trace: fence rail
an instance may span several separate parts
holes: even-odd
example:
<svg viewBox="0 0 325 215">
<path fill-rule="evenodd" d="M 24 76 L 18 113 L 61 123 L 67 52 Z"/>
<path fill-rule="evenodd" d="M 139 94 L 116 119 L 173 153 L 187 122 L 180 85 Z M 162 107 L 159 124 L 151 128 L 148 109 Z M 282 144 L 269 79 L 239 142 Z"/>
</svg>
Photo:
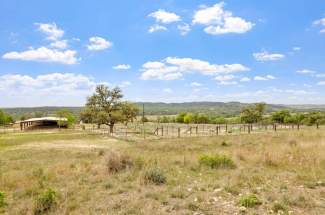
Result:
<svg viewBox="0 0 325 215">
<path fill-rule="evenodd" d="M 112 136 L 119 138 L 129 139 L 144 138 L 160 139 L 161 138 L 180 138 L 184 137 L 207 136 L 232 135 L 241 134 L 246 134 L 264 132 L 275 132 L 285 130 L 297 130 L 310 128 L 319 129 L 319 125 L 313 126 L 309 126 L 293 124 L 271 124 L 267 125 L 259 124 L 222 124 L 218 125 L 212 124 L 190 124 L 168 123 L 131 123 L 127 125 L 121 124 L 116 124 L 112 133 L 109 132 L 109 126 L 102 126 L 98 129 L 97 125 L 91 124 L 77 125 L 72 128 L 68 129 L 72 131 L 85 132 L 96 134 Z M 56 131 L 52 129 L 30 129 L 21 131 L 20 128 L 10 127 L 0 127 L 0 133 L 22 133 L 32 131 L 45 132 Z M 68 131 L 65 129 L 57 129 L 55 130 Z"/>
</svg>

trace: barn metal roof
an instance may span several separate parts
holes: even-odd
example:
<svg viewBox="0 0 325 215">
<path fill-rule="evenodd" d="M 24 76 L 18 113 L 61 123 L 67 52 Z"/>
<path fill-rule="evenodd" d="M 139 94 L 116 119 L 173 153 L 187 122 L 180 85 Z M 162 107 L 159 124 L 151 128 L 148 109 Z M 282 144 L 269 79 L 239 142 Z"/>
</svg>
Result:
<svg viewBox="0 0 325 215">
<path fill-rule="evenodd" d="M 51 117 L 43 117 L 39 118 L 32 118 L 27 120 L 21 121 L 24 122 L 28 122 L 43 121 L 68 121 L 67 118 Z"/>
</svg>

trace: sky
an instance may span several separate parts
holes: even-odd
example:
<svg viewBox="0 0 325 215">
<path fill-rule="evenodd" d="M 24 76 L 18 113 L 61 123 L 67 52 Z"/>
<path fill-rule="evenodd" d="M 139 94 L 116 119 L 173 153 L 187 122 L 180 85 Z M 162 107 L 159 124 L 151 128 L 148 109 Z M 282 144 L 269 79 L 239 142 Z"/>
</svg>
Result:
<svg viewBox="0 0 325 215">
<path fill-rule="evenodd" d="M 0 107 L 71 106 L 81 106 L 85 104 L 87 96 L 91 95 L 98 84 L 104 84 L 112 88 L 116 86 L 121 88 L 126 100 L 141 102 L 237 101 L 242 102 L 264 102 L 276 104 L 325 104 L 325 0 L 274 0 L 270 1 L 250 0 L 201 1 L 183 0 L 127 0 L 123 1 L 57 0 L 0 0 Z"/>
</svg>

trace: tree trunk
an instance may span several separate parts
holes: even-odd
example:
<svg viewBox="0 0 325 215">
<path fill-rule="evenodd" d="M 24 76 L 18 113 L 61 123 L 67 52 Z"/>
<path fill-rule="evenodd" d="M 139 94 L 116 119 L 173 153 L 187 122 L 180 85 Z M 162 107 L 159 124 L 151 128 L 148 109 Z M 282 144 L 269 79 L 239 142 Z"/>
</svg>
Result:
<svg viewBox="0 0 325 215">
<path fill-rule="evenodd" d="M 109 126 L 110 131 L 109 129 L 111 135 L 112 134 L 113 134 L 114 123 L 110 123 Z"/>
</svg>

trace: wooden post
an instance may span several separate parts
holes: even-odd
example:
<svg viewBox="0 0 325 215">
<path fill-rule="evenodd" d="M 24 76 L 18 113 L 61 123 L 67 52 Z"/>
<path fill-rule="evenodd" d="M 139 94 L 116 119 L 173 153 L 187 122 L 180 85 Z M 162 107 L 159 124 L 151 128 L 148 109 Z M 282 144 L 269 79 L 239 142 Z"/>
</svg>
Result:
<svg viewBox="0 0 325 215">
<path fill-rule="evenodd" d="M 225 127 L 226 135 L 228 132 L 228 125 L 226 123 Z"/>
<path fill-rule="evenodd" d="M 300 130 L 300 124 L 297 124 L 297 130 Z"/>
<path fill-rule="evenodd" d="M 180 138 L 180 132 L 181 134 L 180 129 L 180 128 L 178 128 L 178 138 Z"/>
<path fill-rule="evenodd" d="M 316 123 L 316 128 L 319 129 L 319 123 Z"/>
<path fill-rule="evenodd" d="M 248 134 L 250 134 L 251 130 L 251 125 L 248 125 Z"/>
<path fill-rule="evenodd" d="M 196 135 L 198 135 L 198 124 L 196 127 Z"/>
<path fill-rule="evenodd" d="M 216 126 L 216 134 L 218 137 L 219 130 L 219 126 Z"/>
</svg>

